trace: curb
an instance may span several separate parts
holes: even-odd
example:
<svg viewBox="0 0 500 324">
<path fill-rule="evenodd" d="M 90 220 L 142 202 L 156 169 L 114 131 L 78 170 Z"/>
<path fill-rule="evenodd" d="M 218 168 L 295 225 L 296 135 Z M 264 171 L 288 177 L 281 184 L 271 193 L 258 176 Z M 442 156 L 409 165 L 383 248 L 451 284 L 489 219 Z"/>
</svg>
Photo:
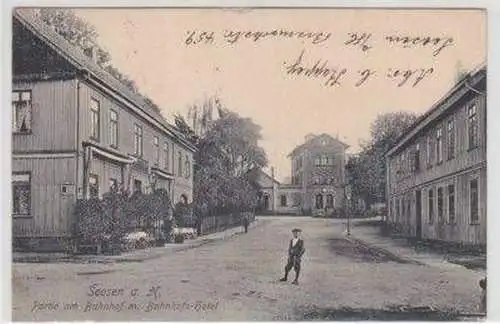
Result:
<svg viewBox="0 0 500 324">
<path fill-rule="evenodd" d="M 74 264 L 111 263 L 142 262 L 148 260 L 157 259 L 169 254 L 193 249 L 208 244 L 229 239 L 244 233 L 238 230 L 234 230 L 234 232 L 211 238 L 202 236 L 194 241 L 183 244 L 178 244 L 172 243 L 170 247 L 154 247 L 147 250 L 143 250 L 135 255 L 126 256 L 121 255 L 113 256 L 70 256 L 68 255 L 64 257 L 53 260 L 39 260 L 45 257 L 19 257 L 17 258 L 13 256 L 12 263 L 76 263 Z M 255 220 L 249 228 L 250 229 L 262 226 L 268 223 L 270 221 L 261 221 Z M 225 231 L 210 234 L 206 236 L 221 234 L 225 232 Z M 228 232 L 239 227 L 236 227 L 226 230 Z"/>
<path fill-rule="evenodd" d="M 364 246 L 364 247 L 372 249 L 388 255 L 395 259 L 399 259 L 406 263 L 419 265 L 422 266 L 429 266 L 428 264 L 424 263 L 421 262 L 414 259 L 399 255 L 392 252 L 388 250 L 369 243 L 361 239 L 355 237 L 351 235 L 350 236 L 346 235 L 345 234 L 345 239 L 350 242 Z"/>
</svg>

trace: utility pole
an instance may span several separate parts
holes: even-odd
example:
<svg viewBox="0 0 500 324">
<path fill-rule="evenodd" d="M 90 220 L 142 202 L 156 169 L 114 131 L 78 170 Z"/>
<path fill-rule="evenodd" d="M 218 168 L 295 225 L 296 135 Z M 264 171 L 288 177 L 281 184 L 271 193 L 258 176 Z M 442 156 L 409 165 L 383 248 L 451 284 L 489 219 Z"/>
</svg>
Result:
<svg viewBox="0 0 500 324">
<path fill-rule="evenodd" d="M 275 215 L 275 207 L 277 191 L 275 180 L 275 176 L 274 167 L 271 167 L 272 186 L 272 198 L 273 196 L 272 203 L 272 213 L 274 217 Z"/>
</svg>

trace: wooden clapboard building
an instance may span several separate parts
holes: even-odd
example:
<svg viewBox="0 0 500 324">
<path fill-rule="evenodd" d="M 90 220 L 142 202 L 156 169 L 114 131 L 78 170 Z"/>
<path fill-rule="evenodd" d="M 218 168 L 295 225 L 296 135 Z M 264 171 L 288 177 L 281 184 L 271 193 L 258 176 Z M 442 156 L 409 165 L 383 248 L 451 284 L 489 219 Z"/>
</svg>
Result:
<svg viewBox="0 0 500 324">
<path fill-rule="evenodd" d="M 45 243 L 53 243 L 70 235 L 73 205 L 78 198 L 100 197 L 113 186 L 121 186 L 126 189 L 147 192 L 155 188 L 164 188 L 169 191 L 173 202 L 192 200 L 193 153 L 196 149 L 187 140 L 139 95 L 131 91 L 109 74 L 97 64 L 90 50 L 88 55 L 72 45 L 39 19 L 36 11 L 24 9 L 13 12 L 13 21 L 12 142 L 12 208 L 13 240 L 18 243 L 28 241 L 42 248 Z"/>
<path fill-rule="evenodd" d="M 486 245 L 486 196 L 487 183 L 486 136 L 486 66 L 482 66 L 464 77 L 440 100 L 412 126 L 388 152 L 386 157 L 387 169 L 387 187 L 389 212 L 388 221 L 403 234 L 414 237 L 477 245 Z"/>
</svg>

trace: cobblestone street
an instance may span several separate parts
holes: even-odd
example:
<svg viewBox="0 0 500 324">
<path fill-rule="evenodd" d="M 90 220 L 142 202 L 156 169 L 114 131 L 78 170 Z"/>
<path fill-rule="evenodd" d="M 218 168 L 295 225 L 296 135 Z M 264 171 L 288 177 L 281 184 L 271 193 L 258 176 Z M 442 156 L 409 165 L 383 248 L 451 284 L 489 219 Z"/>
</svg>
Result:
<svg viewBox="0 0 500 324">
<path fill-rule="evenodd" d="M 333 312 L 348 308 L 353 315 L 359 310 L 358 320 L 366 319 L 366 314 L 401 306 L 430 307 L 443 311 L 476 312 L 480 294 L 477 283 L 482 274 L 452 264 L 437 266 L 411 262 L 357 245 L 352 241 L 344 240 L 344 221 L 301 217 L 286 217 L 261 218 L 257 221 L 267 223 L 253 228 L 246 233 L 149 260 L 108 264 L 47 264 L 13 263 L 13 321 L 47 320 L 104 320 L 108 321 L 131 320 L 284 320 L 326 318 Z M 302 227 L 306 250 L 299 286 L 278 282 L 283 270 L 290 231 L 294 227 Z"/>
</svg>

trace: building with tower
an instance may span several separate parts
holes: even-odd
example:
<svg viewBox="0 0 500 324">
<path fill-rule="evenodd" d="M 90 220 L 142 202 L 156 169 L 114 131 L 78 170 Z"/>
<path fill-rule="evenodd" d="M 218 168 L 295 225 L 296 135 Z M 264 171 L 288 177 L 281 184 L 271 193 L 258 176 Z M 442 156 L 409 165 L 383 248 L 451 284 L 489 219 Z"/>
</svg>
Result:
<svg viewBox="0 0 500 324">
<path fill-rule="evenodd" d="M 263 212 L 281 214 L 304 214 L 308 215 L 321 213 L 332 215 L 344 207 L 344 192 L 346 151 L 348 145 L 327 134 L 316 135 L 310 134 L 305 137 L 304 143 L 294 148 L 288 156 L 291 161 L 291 183 L 281 183 L 276 180 L 273 174 L 269 175 L 261 170 L 254 170 L 254 176 L 260 190 L 261 208 Z"/>
</svg>

